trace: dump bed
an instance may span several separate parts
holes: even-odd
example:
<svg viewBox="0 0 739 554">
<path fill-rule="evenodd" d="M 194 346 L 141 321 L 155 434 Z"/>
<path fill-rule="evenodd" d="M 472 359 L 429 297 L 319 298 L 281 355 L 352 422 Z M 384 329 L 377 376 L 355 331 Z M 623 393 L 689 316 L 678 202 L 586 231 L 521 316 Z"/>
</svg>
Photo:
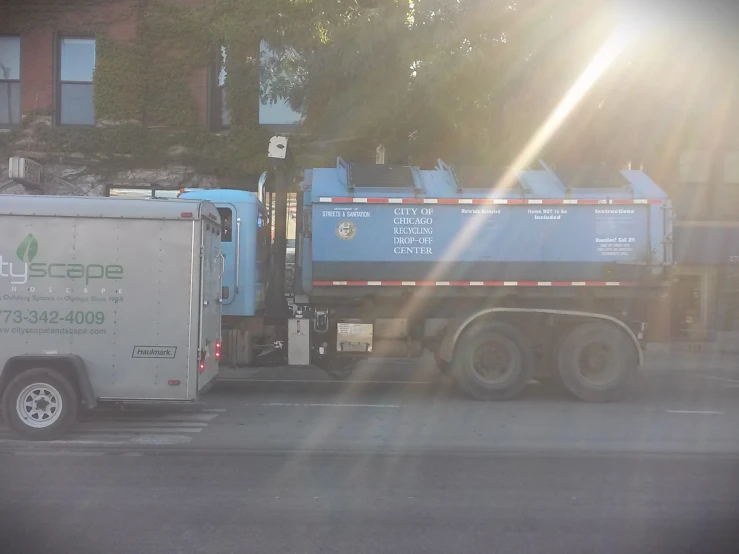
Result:
<svg viewBox="0 0 739 554">
<path fill-rule="evenodd" d="M 664 192 L 641 171 L 587 172 L 567 177 L 542 164 L 543 169 L 522 171 L 504 188 L 497 173 L 478 169 L 453 170 L 442 163 L 434 170 L 387 166 L 354 166 L 340 162 L 337 167 L 307 170 L 303 184 L 304 236 L 302 270 L 304 288 L 347 286 L 401 286 L 440 284 L 453 286 L 564 285 L 638 285 L 662 272 L 671 259 L 669 202 Z"/>
</svg>

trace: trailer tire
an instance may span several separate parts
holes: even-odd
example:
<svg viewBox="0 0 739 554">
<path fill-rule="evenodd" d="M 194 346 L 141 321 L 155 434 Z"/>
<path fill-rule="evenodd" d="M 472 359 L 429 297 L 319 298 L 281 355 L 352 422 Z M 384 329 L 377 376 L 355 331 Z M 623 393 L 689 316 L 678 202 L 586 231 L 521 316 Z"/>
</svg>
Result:
<svg viewBox="0 0 739 554">
<path fill-rule="evenodd" d="M 534 365 L 534 354 L 525 336 L 516 328 L 506 323 L 497 321 L 475 323 L 463 333 L 456 345 L 451 364 L 451 373 L 461 390 L 473 398 L 481 400 L 505 400 L 513 398 L 523 390 L 531 378 Z"/>
<path fill-rule="evenodd" d="M 624 386 L 638 365 L 638 354 L 630 338 L 614 325 L 601 322 L 589 322 L 573 328 L 561 341 L 557 354 L 557 370 L 563 386 L 579 399 L 590 402 L 608 402 L 614 399 Z"/>
<path fill-rule="evenodd" d="M 2 405 L 4 418 L 13 431 L 21 437 L 30 440 L 53 440 L 63 435 L 72 425 L 76 419 L 79 407 L 79 396 L 73 383 L 60 372 L 41 367 L 37 367 L 22 371 L 9 382 L 3 394 Z"/>
</svg>

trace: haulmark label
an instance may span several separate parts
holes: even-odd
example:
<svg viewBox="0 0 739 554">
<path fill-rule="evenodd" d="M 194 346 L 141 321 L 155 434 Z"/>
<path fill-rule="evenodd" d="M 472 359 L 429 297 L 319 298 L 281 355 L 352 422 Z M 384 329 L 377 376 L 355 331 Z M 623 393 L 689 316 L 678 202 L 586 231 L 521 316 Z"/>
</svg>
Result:
<svg viewBox="0 0 739 554">
<path fill-rule="evenodd" d="M 157 346 L 134 346 L 132 358 L 161 359 L 174 359 L 176 355 L 177 347 Z"/>
</svg>

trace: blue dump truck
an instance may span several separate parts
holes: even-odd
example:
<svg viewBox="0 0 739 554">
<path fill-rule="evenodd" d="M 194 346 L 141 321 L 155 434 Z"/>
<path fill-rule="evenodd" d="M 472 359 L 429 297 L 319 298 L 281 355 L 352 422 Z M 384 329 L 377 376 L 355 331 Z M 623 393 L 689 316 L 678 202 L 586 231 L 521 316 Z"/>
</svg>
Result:
<svg viewBox="0 0 739 554">
<path fill-rule="evenodd" d="M 512 399 L 533 379 L 554 378 L 582 401 L 611 401 L 641 363 L 647 300 L 667 284 L 672 261 L 670 200 L 643 171 L 586 170 L 564 174 L 542 162 L 501 182 L 501 175 L 486 168 L 452 168 L 440 161 L 435 169 L 381 165 L 357 165 L 338 159 L 335 167 L 307 169 L 298 187 L 294 272 L 291 286 L 285 287 L 286 170 L 281 165 L 287 155 L 271 147 L 276 182 L 271 185 L 260 182 L 259 193 L 230 190 L 189 190 L 180 196 L 215 203 L 225 224 L 223 251 L 226 256 L 223 297 L 225 357 L 246 365 L 317 365 L 336 377 L 346 376 L 358 362 L 369 357 L 414 358 L 430 350 L 440 370 L 473 399 Z"/>
</svg>

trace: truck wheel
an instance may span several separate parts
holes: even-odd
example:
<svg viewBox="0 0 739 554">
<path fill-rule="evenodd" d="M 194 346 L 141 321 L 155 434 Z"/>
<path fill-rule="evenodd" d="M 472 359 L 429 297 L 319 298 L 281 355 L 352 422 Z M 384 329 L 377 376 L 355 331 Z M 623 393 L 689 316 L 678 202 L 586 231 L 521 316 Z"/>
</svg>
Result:
<svg viewBox="0 0 739 554">
<path fill-rule="evenodd" d="M 614 325 L 600 322 L 592 322 L 577 326 L 565 336 L 560 345 L 557 355 L 558 373 L 563 385 L 579 399 L 592 402 L 609 402 L 621 391 L 627 380 L 638 365 L 638 355 L 632 342 L 628 336 Z"/>
<path fill-rule="evenodd" d="M 461 389 L 471 397 L 481 400 L 503 400 L 513 398 L 524 389 L 531 377 L 533 370 L 533 352 L 523 334 L 511 325 L 501 322 L 488 322 L 476 324 L 464 332 L 457 343 L 451 365 L 451 373 Z"/>
<path fill-rule="evenodd" d="M 58 372 L 44 368 L 34 368 L 22 372 L 11 380 L 4 392 L 2 402 L 4 418 L 11 428 L 22 438 L 33 440 L 53 440 L 63 435 L 75 421 L 79 405 L 79 398 L 75 388 L 68 378 Z"/>
</svg>

